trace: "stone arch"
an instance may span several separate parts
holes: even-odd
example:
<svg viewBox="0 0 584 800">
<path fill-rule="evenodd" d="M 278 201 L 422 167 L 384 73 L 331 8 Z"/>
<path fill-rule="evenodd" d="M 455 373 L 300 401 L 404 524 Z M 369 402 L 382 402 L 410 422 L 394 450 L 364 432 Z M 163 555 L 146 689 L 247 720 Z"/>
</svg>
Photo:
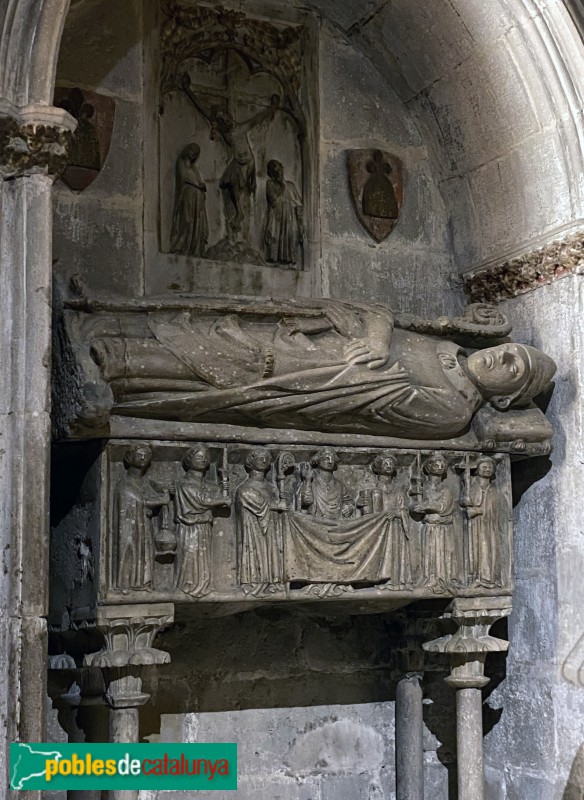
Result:
<svg viewBox="0 0 584 800">
<path fill-rule="evenodd" d="M 0 43 L 0 62 L 1 67 L 0 97 L 11 102 L 19 108 L 30 104 L 51 105 L 58 53 L 63 28 L 71 0 L 44 0 L 40 3 L 33 0 L 9 0 L 2 9 Z"/>
<path fill-rule="evenodd" d="M 579 78 L 584 68 L 584 54 L 578 28 L 582 14 L 573 0 L 472 0 L 452 2 L 449 18 L 468 49 L 452 61 L 452 45 L 439 46 L 438 31 L 445 33 L 438 3 L 427 3 L 425 30 L 413 18 L 409 52 L 400 51 L 400 30 L 391 27 L 392 15 L 406 27 L 412 4 L 402 0 L 360 3 L 358 19 L 352 12 L 351 0 L 314 0 L 312 5 L 333 21 L 375 64 L 422 125 L 441 175 L 440 188 L 450 216 L 455 266 L 463 272 L 476 265 L 489 265 L 578 228 L 584 217 L 582 94 Z M 11 545 L 12 555 L 0 595 L 6 598 L 7 615 L 1 618 L 0 640 L 4 637 L 12 677 L 0 692 L 0 716 L 9 728 L 6 740 L 43 738 L 44 683 L 38 679 L 46 663 L 43 586 L 46 581 L 46 483 L 49 435 L 47 354 L 50 326 L 48 297 L 51 277 L 50 176 L 26 173 L 2 184 L 2 266 L 8 291 L 2 295 L 3 325 L 0 346 L 11 366 L 2 416 L 3 440 L 9 442 L 10 455 L 0 458 L 2 503 L 1 540 Z M 70 0 L 9 0 L 0 11 L 0 110 L 18 123 L 65 125 L 65 114 L 50 107 L 60 41 Z M 502 119 L 489 121 L 489 107 L 524 108 L 534 114 L 531 136 L 525 137 L 525 116 L 516 113 L 511 127 Z M 471 67 L 486 54 L 491 43 L 513 39 L 516 58 L 506 46 L 492 59 L 491 75 Z M 453 107 L 460 102 L 472 111 L 465 125 L 457 122 Z M 454 96 L 447 98 L 447 76 L 458 70 Z M 488 192 L 488 173 L 500 176 L 496 194 Z M 510 95 L 504 77 L 508 69 L 518 79 Z M 516 207 L 525 207 L 518 226 L 508 224 Z M 35 475 L 35 492 L 27 494 L 22 487 Z M 557 174 L 547 172 L 550 162 L 557 163 Z M 500 36 L 486 16 L 493 14 Z M 553 187 L 551 201 L 543 189 Z M 0 752 L 0 765 L 9 763 Z M 541 211 L 541 197 L 549 204 Z M 7 781 L 0 769 L 0 783 Z"/>
</svg>

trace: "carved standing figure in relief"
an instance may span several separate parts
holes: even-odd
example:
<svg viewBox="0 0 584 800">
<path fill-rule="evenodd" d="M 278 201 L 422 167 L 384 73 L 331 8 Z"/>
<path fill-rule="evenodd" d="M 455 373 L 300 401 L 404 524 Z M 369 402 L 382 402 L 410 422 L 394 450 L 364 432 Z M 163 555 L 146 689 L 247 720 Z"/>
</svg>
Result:
<svg viewBox="0 0 584 800">
<path fill-rule="evenodd" d="M 274 511 L 278 501 L 275 490 L 266 479 L 272 463 L 272 458 L 268 449 L 256 448 L 249 453 L 245 461 L 245 467 L 248 472 L 248 477 L 238 488 L 235 495 L 235 503 L 237 534 L 237 556 L 239 585 L 254 595 L 258 595 L 281 584 L 283 570 L 281 548 Z"/>
<path fill-rule="evenodd" d="M 468 578 L 470 583 L 488 588 L 493 588 L 501 583 L 499 573 L 499 549 L 498 545 L 499 529 L 499 500 L 494 480 L 496 476 L 496 464 L 493 458 L 486 456 L 478 459 L 475 469 L 475 476 L 470 476 L 470 468 L 463 472 L 463 485 L 460 506 L 466 510 L 466 525 L 468 556 Z"/>
<path fill-rule="evenodd" d="M 208 223 L 206 209 L 206 184 L 202 179 L 196 164 L 200 154 L 200 148 L 198 144 L 192 143 L 185 146 L 177 158 L 175 176 L 175 196 L 171 236 L 171 252 L 200 257 L 204 257 L 208 239 Z"/>
<path fill-rule="evenodd" d="M 297 244 L 302 245 L 304 236 L 302 201 L 295 185 L 290 181 L 285 180 L 284 169 L 282 163 L 276 160 L 270 160 L 267 165 L 268 180 L 266 184 L 267 213 L 264 237 L 268 262 L 287 264 L 295 264 L 297 260 Z"/>
<path fill-rule="evenodd" d="M 456 548 L 453 526 L 453 517 L 455 506 L 452 493 L 445 483 L 448 471 L 448 465 L 445 458 L 439 452 L 430 456 L 424 464 L 423 472 L 427 476 L 420 493 L 410 510 L 413 517 L 422 520 L 421 554 L 422 558 L 422 580 L 424 585 L 444 591 L 450 587 L 457 577 Z"/>
<path fill-rule="evenodd" d="M 139 589 L 151 590 L 152 584 L 154 549 L 152 522 L 153 511 L 170 503 L 170 494 L 166 491 L 157 493 L 145 476 L 152 462 L 152 451 L 145 443 L 130 446 L 123 457 L 126 474 L 117 484 L 114 495 L 114 522 L 117 545 L 117 564 L 113 564 L 117 575 L 117 587 L 124 592 Z"/>
<path fill-rule="evenodd" d="M 210 464 L 209 450 L 205 445 L 199 445 L 190 449 L 184 456 L 181 462 L 186 476 L 176 482 L 174 497 L 175 520 L 178 540 L 176 559 L 176 588 L 194 597 L 204 596 L 209 593 L 211 584 L 211 570 L 213 509 L 230 505 L 230 498 L 217 487 L 204 479 Z"/>
<path fill-rule="evenodd" d="M 310 464 L 304 464 L 301 472 L 302 480 L 300 488 L 300 507 L 307 510 L 313 516 L 328 519 L 348 518 L 353 515 L 355 504 L 351 495 L 343 483 L 334 474 L 338 465 L 338 458 L 336 453 L 331 447 L 324 447 L 315 453 L 311 459 Z"/>
<path fill-rule="evenodd" d="M 374 460 L 371 466 L 373 473 L 378 476 L 377 486 L 371 491 L 371 505 L 373 513 L 387 513 L 388 527 L 387 543 L 380 574 L 392 576 L 387 582 L 388 587 L 396 589 L 402 589 L 412 585 L 412 573 L 409 543 L 409 530 L 410 520 L 405 493 L 395 483 L 395 478 L 397 474 L 397 461 L 392 455 L 379 455 Z"/>
<path fill-rule="evenodd" d="M 251 218 L 250 201 L 256 190 L 256 168 L 255 159 L 248 136 L 251 129 L 267 120 L 272 120 L 279 106 L 279 96 L 273 95 L 270 101 L 270 107 L 243 122 L 236 122 L 229 110 L 214 108 L 210 115 L 199 102 L 191 87 L 190 76 L 185 73 L 182 77 L 181 84 L 186 95 L 197 110 L 211 124 L 211 139 L 220 137 L 226 145 L 230 160 L 220 179 L 219 186 L 222 192 L 227 238 L 233 242 L 240 238 L 250 243 L 250 226 Z"/>
</svg>

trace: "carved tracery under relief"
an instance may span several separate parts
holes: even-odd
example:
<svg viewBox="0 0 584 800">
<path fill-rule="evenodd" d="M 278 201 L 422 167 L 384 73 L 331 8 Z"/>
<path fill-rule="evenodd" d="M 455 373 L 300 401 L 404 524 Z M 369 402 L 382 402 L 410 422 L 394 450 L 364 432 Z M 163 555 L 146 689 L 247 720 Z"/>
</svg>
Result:
<svg viewBox="0 0 584 800">
<path fill-rule="evenodd" d="M 310 189 L 307 176 L 314 167 L 313 105 L 308 101 L 307 52 L 310 37 L 304 25 L 270 21 L 243 12 L 196 4 L 165 0 L 161 3 L 159 127 L 161 251 L 222 262 L 304 268 L 304 209 Z"/>
<path fill-rule="evenodd" d="M 510 590 L 509 457 L 480 456 L 475 463 L 467 454 L 441 451 L 380 451 L 357 448 L 257 447 L 232 444 L 182 445 L 170 442 L 152 444 L 109 444 L 102 464 L 103 484 L 110 486 L 109 519 L 102 522 L 101 573 L 112 577 L 101 584 L 104 597 L 125 602 L 187 602 L 222 598 L 272 600 L 309 596 L 323 599 L 364 592 L 416 597 Z M 470 526 L 469 518 L 481 521 Z"/>
</svg>

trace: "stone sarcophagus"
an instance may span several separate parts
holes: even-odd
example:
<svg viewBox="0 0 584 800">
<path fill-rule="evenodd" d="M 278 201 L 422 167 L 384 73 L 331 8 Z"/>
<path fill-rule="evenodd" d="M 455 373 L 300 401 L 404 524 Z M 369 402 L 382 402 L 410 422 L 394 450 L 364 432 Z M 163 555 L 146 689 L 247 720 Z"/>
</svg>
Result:
<svg viewBox="0 0 584 800">
<path fill-rule="evenodd" d="M 475 303 L 460 317 L 426 320 L 373 304 L 314 299 L 172 296 L 122 300 L 107 296 L 88 298 L 77 284 L 75 292 L 57 302 L 54 361 L 55 463 L 59 489 L 54 495 L 50 626 L 56 663 L 73 670 L 92 703 L 100 691 L 111 709 L 112 740 L 127 742 L 138 735 L 137 707 L 146 702 L 140 669 L 169 662 L 169 654 L 153 645 L 158 630 L 171 624 L 177 605 L 183 618 L 226 615 L 270 605 L 318 614 L 393 612 L 405 605 L 402 660 L 395 655 L 400 678 L 396 692 L 396 761 L 417 752 L 415 786 L 422 783 L 422 694 L 419 681 L 429 653 L 451 659 L 450 685 L 458 691 L 459 773 L 479 776 L 465 800 L 481 798 L 481 692 L 486 654 L 505 651 L 509 643 L 489 634 L 492 624 L 510 613 L 513 588 L 511 460 L 550 453 L 551 427 L 533 400 L 548 388 L 556 366 L 538 349 L 509 341 L 510 326 L 497 309 Z M 441 618 L 444 630 L 428 631 L 428 613 Z"/>
<path fill-rule="evenodd" d="M 98 604 L 171 602 L 201 604 L 203 613 L 212 613 L 213 605 L 329 600 L 376 604 L 393 608 L 424 597 L 506 595 L 512 591 L 512 554 L 509 455 L 454 451 L 271 444 L 267 445 L 201 442 L 110 440 L 98 454 L 84 480 L 81 495 L 59 525 L 55 535 L 77 545 L 81 574 L 64 575 L 60 585 L 69 592 L 63 605 L 86 613 Z"/>
<path fill-rule="evenodd" d="M 512 556 L 510 459 L 549 453 L 551 432 L 544 415 L 531 401 L 550 383 L 554 362 L 535 348 L 508 342 L 509 325 L 496 309 L 475 304 L 462 317 L 422 320 L 378 305 L 327 300 L 171 297 L 120 301 L 113 297 L 88 298 L 78 289 L 61 302 L 55 363 L 57 372 L 55 406 L 65 470 L 72 472 L 70 496 L 64 501 L 53 538 L 53 617 L 92 620 L 99 606 L 164 602 L 189 603 L 210 614 L 268 603 L 335 601 L 349 609 L 369 604 L 391 609 L 418 599 L 509 595 L 512 590 Z"/>
</svg>

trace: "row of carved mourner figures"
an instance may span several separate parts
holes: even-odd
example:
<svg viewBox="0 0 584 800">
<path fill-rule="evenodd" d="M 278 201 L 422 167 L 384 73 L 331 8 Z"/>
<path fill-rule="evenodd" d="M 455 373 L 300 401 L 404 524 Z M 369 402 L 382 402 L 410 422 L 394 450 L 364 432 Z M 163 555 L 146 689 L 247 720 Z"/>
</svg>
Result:
<svg viewBox="0 0 584 800">
<path fill-rule="evenodd" d="M 397 457 L 385 452 L 374 457 L 369 466 L 372 473 L 364 488 L 350 486 L 337 476 L 338 454 L 326 446 L 298 466 L 291 452 L 281 452 L 274 463 L 268 448 L 251 449 L 245 457 L 246 479 L 237 486 L 232 499 L 226 448 L 216 483 L 205 478 L 211 463 L 209 448 L 203 444 L 190 448 L 181 460 L 184 476 L 163 487 L 145 476 L 153 460 L 150 446 L 138 443 L 127 449 L 124 459 L 126 474 L 117 483 L 114 501 L 114 527 L 116 554 L 113 581 L 118 591 L 152 590 L 155 549 L 175 550 L 174 588 L 193 597 L 206 596 L 212 589 L 212 540 L 214 512 L 234 506 L 236 532 L 238 582 L 245 592 L 257 596 L 283 592 L 287 581 L 352 585 L 366 582 L 392 591 L 425 587 L 435 592 L 454 591 L 462 585 L 492 588 L 502 585 L 500 543 L 502 526 L 506 522 L 496 484 L 497 458 L 469 454 L 450 466 L 448 458 L 439 451 L 424 458 L 419 453 L 409 465 L 409 486 L 403 487 Z M 455 515 L 464 513 L 464 564 L 459 564 Z M 419 559 L 413 559 L 411 520 L 421 523 L 421 550 Z M 461 475 L 459 497 L 453 491 L 452 468 Z"/>
</svg>

